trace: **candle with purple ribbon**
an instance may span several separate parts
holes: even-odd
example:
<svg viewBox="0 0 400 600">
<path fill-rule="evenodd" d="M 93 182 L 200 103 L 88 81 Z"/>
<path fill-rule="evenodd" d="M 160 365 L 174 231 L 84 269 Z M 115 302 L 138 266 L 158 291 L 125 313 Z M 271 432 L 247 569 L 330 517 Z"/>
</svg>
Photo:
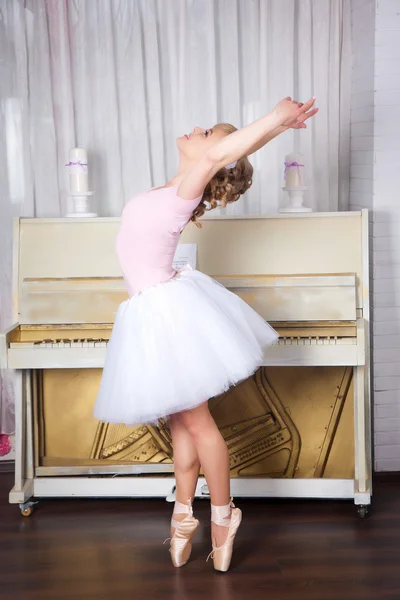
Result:
<svg viewBox="0 0 400 600">
<path fill-rule="evenodd" d="M 74 148 L 70 151 L 69 158 L 69 162 L 65 165 L 68 169 L 69 179 L 69 190 L 71 197 L 88 193 L 88 168 L 87 151 L 82 148 Z"/>
<path fill-rule="evenodd" d="M 303 205 L 304 194 L 307 189 L 305 177 L 305 164 L 303 155 L 299 153 L 291 153 L 285 157 L 284 168 L 284 183 L 283 190 L 289 195 L 289 202 L 286 206 L 282 206 L 279 210 L 279 212 L 286 213 L 311 212 L 311 208 L 307 207 Z"/>
<path fill-rule="evenodd" d="M 67 169 L 69 182 L 68 207 L 66 216 L 70 218 L 95 217 L 98 215 L 89 208 L 89 200 L 93 193 L 92 191 L 89 191 L 88 178 L 88 162 L 87 151 L 82 148 L 73 148 L 69 154 L 69 160 L 65 165 Z"/>
<path fill-rule="evenodd" d="M 304 172 L 305 166 L 302 155 L 298 153 L 293 153 L 286 156 L 284 166 L 285 164 L 284 175 L 285 182 L 284 184 L 286 188 L 297 188 L 305 186 L 305 179 Z"/>
</svg>

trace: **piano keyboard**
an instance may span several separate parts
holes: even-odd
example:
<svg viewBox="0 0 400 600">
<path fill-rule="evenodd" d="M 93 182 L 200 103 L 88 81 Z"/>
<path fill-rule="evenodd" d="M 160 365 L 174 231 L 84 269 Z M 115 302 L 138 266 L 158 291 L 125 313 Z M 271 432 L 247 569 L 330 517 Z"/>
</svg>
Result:
<svg viewBox="0 0 400 600">
<path fill-rule="evenodd" d="M 81 348 L 106 348 L 109 340 L 105 339 L 58 339 L 50 340 L 15 342 L 10 342 L 10 348 L 29 348 L 33 349 L 50 348 L 54 349 Z M 324 337 L 281 337 L 274 345 L 283 346 L 299 346 L 322 345 L 355 345 L 357 342 L 356 338 L 332 336 Z"/>
<path fill-rule="evenodd" d="M 33 342 L 15 342 L 10 344 L 10 348 L 83 348 L 104 348 L 107 346 L 108 340 L 104 339 L 100 339 L 96 340 L 92 339 L 80 339 L 72 340 L 67 339 L 63 340 L 45 340 Z"/>
<path fill-rule="evenodd" d="M 60 339 L 24 340 L 10 342 L 8 353 L 8 367 L 16 369 L 77 368 L 102 368 L 104 364 L 108 340 L 103 338 L 83 338 L 79 339 Z M 357 337 L 347 337 L 333 336 L 287 337 L 283 336 L 274 344 L 266 349 L 263 366 L 283 366 L 287 365 L 310 366 L 342 365 L 347 366 L 364 364 L 365 360 L 364 346 L 360 342 Z"/>
</svg>

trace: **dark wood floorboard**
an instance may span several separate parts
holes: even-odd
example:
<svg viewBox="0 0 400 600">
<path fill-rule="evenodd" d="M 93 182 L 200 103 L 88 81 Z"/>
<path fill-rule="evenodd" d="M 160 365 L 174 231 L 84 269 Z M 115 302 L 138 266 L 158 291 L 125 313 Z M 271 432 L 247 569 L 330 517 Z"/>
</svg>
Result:
<svg viewBox="0 0 400 600">
<path fill-rule="evenodd" d="M 168 533 L 171 505 L 161 500 L 42 500 L 30 518 L 22 517 L 17 506 L 8 505 L 8 492 L 12 485 L 12 474 L 0 474 L 1 517 L 0 522 L 0 598 L 10 600 L 132 600 L 265 600 L 400 600 L 400 480 L 375 483 L 374 509 L 369 519 L 359 519 L 351 502 L 311 501 L 237 501 L 244 513 L 244 520 L 238 535 L 231 571 L 226 574 L 214 573 L 211 561 L 205 562 L 209 549 L 209 502 L 196 500 L 195 512 L 202 524 L 190 562 L 181 569 L 174 569 L 169 560 L 168 545 L 161 545 Z"/>
</svg>

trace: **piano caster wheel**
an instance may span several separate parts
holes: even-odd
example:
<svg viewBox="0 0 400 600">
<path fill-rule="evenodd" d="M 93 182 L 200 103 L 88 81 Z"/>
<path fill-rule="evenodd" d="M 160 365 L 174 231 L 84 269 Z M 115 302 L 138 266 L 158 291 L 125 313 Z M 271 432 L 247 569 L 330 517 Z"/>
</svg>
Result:
<svg viewBox="0 0 400 600">
<path fill-rule="evenodd" d="M 368 506 L 364 505 L 358 505 L 357 509 L 358 515 L 359 517 L 363 519 L 367 517 L 368 513 Z"/>
<path fill-rule="evenodd" d="M 21 515 L 25 517 L 30 517 L 33 512 L 34 503 L 35 504 L 38 502 L 28 502 L 19 505 L 20 507 Z"/>
</svg>

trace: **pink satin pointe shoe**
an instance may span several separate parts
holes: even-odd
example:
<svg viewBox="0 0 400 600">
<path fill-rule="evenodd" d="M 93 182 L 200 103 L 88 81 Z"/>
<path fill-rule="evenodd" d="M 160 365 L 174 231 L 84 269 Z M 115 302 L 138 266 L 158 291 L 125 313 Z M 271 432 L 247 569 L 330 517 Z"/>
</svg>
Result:
<svg viewBox="0 0 400 600">
<path fill-rule="evenodd" d="M 193 517 L 193 513 L 191 499 L 185 504 L 176 501 L 175 503 L 173 515 L 171 521 L 171 525 L 176 529 L 170 541 L 170 551 L 172 563 L 176 567 L 181 567 L 185 565 L 189 559 L 192 548 L 192 540 L 199 527 L 199 521 Z M 176 514 L 185 514 L 187 515 L 183 520 L 179 521 L 173 518 Z"/>
<path fill-rule="evenodd" d="M 234 540 L 238 529 L 242 520 L 242 511 L 233 504 L 232 500 L 227 506 L 215 506 L 211 505 L 211 521 L 217 525 L 227 527 L 229 528 L 227 538 L 223 545 L 217 547 L 215 538 L 212 545 L 213 549 L 207 558 L 207 562 L 210 557 L 213 559 L 214 569 L 218 571 L 224 572 L 228 571 L 230 565 L 233 549 Z M 230 516 L 230 520 L 226 518 Z"/>
</svg>

